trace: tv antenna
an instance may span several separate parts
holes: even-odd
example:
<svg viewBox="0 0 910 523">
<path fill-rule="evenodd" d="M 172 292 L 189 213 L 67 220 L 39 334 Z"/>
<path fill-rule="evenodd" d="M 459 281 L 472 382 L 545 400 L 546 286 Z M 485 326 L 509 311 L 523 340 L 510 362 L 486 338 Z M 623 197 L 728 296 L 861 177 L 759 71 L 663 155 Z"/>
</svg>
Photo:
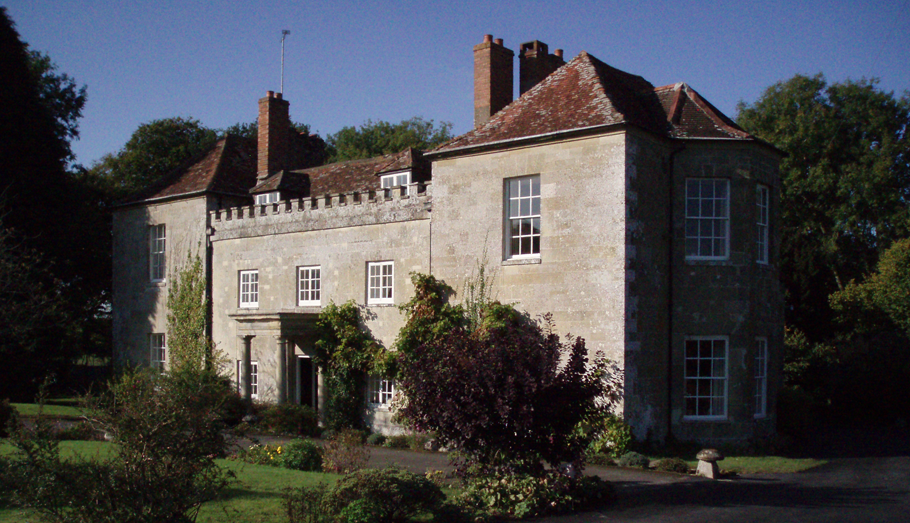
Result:
<svg viewBox="0 0 910 523">
<path fill-rule="evenodd" d="M 284 62 L 285 38 L 290 34 L 290 30 L 282 30 L 281 45 L 281 69 L 280 90 L 279 92 L 283 94 L 284 72 Z"/>
</svg>

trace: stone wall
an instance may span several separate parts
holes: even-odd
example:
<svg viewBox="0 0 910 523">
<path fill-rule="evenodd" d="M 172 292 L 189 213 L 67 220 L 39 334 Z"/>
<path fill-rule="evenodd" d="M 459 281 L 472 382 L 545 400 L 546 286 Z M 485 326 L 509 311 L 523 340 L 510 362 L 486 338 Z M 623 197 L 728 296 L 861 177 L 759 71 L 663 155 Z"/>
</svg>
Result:
<svg viewBox="0 0 910 523">
<path fill-rule="evenodd" d="M 672 368 L 673 392 L 672 421 L 676 437 L 685 440 L 739 440 L 773 431 L 774 415 L 759 420 L 754 418 L 754 357 L 757 337 L 767 338 L 769 362 L 768 408 L 772 414 L 781 377 L 783 334 L 783 298 L 778 276 L 779 214 L 779 181 L 776 154 L 751 144 L 721 144 L 712 142 L 703 144 L 691 143 L 675 156 L 673 210 L 673 281 Z M 685 254 L 685 182 L 687 178 L 722 178 L 730 181 L 730 246 L 728 259 L 719 261 L 687 260 Z M 686 338 L 694 336 L 724 336 L 728 338 L 727 371 L 727 418 L 715 421 L 686 419 L 684 403 L 684 347 Z M 770 188 L 771 244 L 769 264 L 756 263 L 756 186 L 758 182 Z"/>
<path fill-rule="evenodd" d="M 183 200 L 118 208 L 113 215 L 113 334 L 115 359 L 118 364 L 131 365 L 144 365 L 150 362 L 149 334 L 166 332 L 166 307 L 168 283 L 186 260 L 189 253 L 205 258 L 206 212 L 215 203 L 208 197 L 201 196 Z M 158 224 L 166 225 L 166 244 L 167 276 L 162 282 L 151 282 L 150 275 L 149 226 Z"/>
<path fill-rule="evenodd" d="M 589 352 L 603 351 L 610 359 L 622 365 L 625 357 L 625 327 L 627 304 L 625 296 L 627 195 L 626 190 L 626 136 L 619 133 L 609 135 L 438 160 L 433 162 L 434 194 L 432 226 L 432 272 L 455 288 L 461 297 L 465 282 L 481 262 L 496 273 L 493 297 L 504 303 L 511 303 L 534 316 L 552 312 L 556 330 L 562 336 L 572 334 L 585 338 Z M 504 186 L 508 178 L 539 174 L 541 185 L 541 252 L 538 260 L 506 260 Z"/>
</svg>

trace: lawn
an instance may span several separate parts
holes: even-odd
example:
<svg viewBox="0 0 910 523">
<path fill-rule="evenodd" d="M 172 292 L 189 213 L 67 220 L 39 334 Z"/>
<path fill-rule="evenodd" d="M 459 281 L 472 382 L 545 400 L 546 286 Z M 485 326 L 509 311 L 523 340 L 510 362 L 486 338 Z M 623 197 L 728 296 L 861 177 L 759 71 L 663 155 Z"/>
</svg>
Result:
<svg viewBox="0 0 910 523">
<path fill-rule="evenodd" d="M 52 417 L 69 419 L 82 417 L 82 413 L 80 409 L 74 406 L 65 404 L 57 404 L 47 403 L 43 409 L 43 414 Z M 15 408 L 20 415 L 33 417 L 38 415 L 39 405 L 34 403 L 12 403 L 11 405 Z"/>
<path fill-rule="evenodd" d="M 315 485 L 319 483 L 334 483 L 340 476 L 333 474 L 294 471 L 282 468 L 247 464 L 225 460 L 217 460 L 218 465 L 236 473 L 238 479 L 226 493 L 224 499 L 207 503 L 202 507 L 197 521 L 201 523 L 217 523 L 278 522 L 285 521 L 284 508 L 280 498 L 283 489 Z M 104 442 L 66 441 L 60 443 L 61 453 L 64 457 L 78 456 L 104 459 L 111 455 L 114 445 Z M 38 521 L 34 512 L 0 506 L 0 523 L 12 523 Z M 0 440 L 0 455 L 9 455 L 16 450 L 7 442 Z"/>
<path fill-rule="evenodd" d="M 794 473 L 804 471 L 825 464 L 826 460 L 807 458 L 790 458 L 778 456 L 743 456 L 739 457 L 729 457 L 717 463 L 721 470 L 727 472 L 735 472 L 741 474 L 774 473 Z M 694 469 L 697 465 L 697 461 L 688 462 Z"/>
</svg>

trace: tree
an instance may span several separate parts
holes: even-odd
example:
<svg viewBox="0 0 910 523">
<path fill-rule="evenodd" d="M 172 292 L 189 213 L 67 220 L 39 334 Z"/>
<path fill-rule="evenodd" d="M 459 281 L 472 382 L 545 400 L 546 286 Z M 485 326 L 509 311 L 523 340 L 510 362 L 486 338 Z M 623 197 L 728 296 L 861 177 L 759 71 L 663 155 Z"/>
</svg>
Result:
<svg viewBox="0 0 910 523">
<path fill-rule="evenodd" d="M 452 123 L 444 122 L 437 127 L 432 120 L 427 121 L 418 116 L 395 124 L 379 120 L 375 122 L 368 120 L 358 128 L 346 126 L 336 133 L 329 136 L 327 140 L 330 153 L 329 161 L 334 162 L 372 157 L 399 152 L 409 147 L 424 150 L 433 148 L 451 139 Z"/>
<path fill-rule="evenodd" d="M 887 329 L 886 319 L 891 321 L 910 337 L 910 237 L 896 242 L 882 254 L 877 266 L 877 270 L 861 283 L 851 282 L 842 290 L 831 295 L 831 307 L 840 315 L 841 321 L 848 322 L 862 332 L 867 332 Z"/>
<path fill-rule="evenodd" d="M 821 74 L 811 77 L 799 75 L 769 87 L 754 104 L 738 104 L 738 123 L 749 132 L 771 143 L 787 153 L 781 164 L 781 275 L 786 291 L 788 324 L 804 332 L 813 340 L 822 340 L 831 333 L 832 317 L 827 297 L 854 279 L 860 280 L 872 271 L 880 255 L 898 239 L 910 236 L 910 97 L 910 93 L 898 98 L 877 88 L 877 79 L 828 84 Z"/>
<path fill-rule="evenodd" d="M 36 358 L 28 367 L 47 364 L 48 370 L 57 369 L 61 352 L 74 356 L 86 351 L 90 343 L 105 344 L 104 305 L 108 298 L 110 287 L 110 236 L 99 191 L 85 179 L 83 170 L 66 168 L 72 157 L 69 141 L 77 136 L 77 122 L 85 101 L 85 87 L 77 88 L 74 80 L 59 72 L 48 56 L 29 50 L 16 31 L 4 8 L 0 8 L 0 93 L 0 206 L 3 210 L 3 227 L 15 238 L 10 247 L 39 259 L 43 269 L 22 277 L 57 295 L 54 301 L 68 321 L 54 324 L 46 315 L 34 315 L 30 332 L 43 334 L 31 340 L 18 339 L 29 346 L 21 348 Z M 17 368 L 6 365 L 0 372 L 0 381 L 8 382 L 6 373 L 18 373 Z M 12 383 L 27 383 L 32 377 L 25 380 L 11 379 Z M 48 322 L 36 327 L 38 320 Z"/>
<path fill-rule="evenodd" d="M 411 427 L 419 431 L 435 432 L 441 440 L 468 454 L 470 460 L 488 467 L 505 467 L 539 473 L 541 459 L 555 466 L 563 462 L 581 462 L 588 440 L 577 428 L 580 423 L 609 409 L 618 399 L 618 392 L 605 359 L 600 354 L 590 363 L 583 338 L 571 338 L 563 343 L 554 332 L 548 316 L 540 324 L 527 318 L 511 307 L 494 302 L 485 308 L 479 328 L 470 329 L 463 308 L 461 322 L 453 321 L 448 314 L 424 315 L 423 319 L 408 319 L 408 326 L 420 325 L 426 342 L 403 353 L 399 361 L 399 390 L 403 398 L 397 412 Z M 427 297 L 426 304 L 409 307 L 409 313 L 444 309 L 438 304 L 447 286 L 434 280 L 436 291 L 419 293 Z M 425 323 L 434 316 L 449 329 L 444 335 Z"/>
<path fill-rule="evenodd" d="M 47 54 L 33 50 L 29 54 L 29 66 L 30 72 L 39 89 L 38 93 L 40 101 L 49 112 L 54 122 L 54 130 L 58 141 L 65 145 L 66 160 L 71 161 L 74 157 L 69 144 L 73 140 L 79 138 L 78 122 L 87 99 L 87 89 L 85 85 L 79 87 L 73 78 L 66 74 L 58 71 L 58 67 Z"/>
<path fill-rule="evenodd" d="M 103 181 L 115 198 L 119 198 L 152 185 L 193 157 L 203 152 L 213 144 L 218 136 L 216 131 L 205 127 L 197 120 L 191 118 L 173 117 L 156 120 L 140 125 L 121 150 L 114 154 L 108 154 L 101 158 L 90 170 L 93 176 Z"/>
<path fill-rule="evenodd" d="M 327 144 L 318 134 L 311 134 L 309 125 L 297 122 L 291 122 L 292 139 L 290 145 L 288 164 L 288 169 L 301 169 L 318 166 L 324 164 L 328 157 Z M 240 123 L 228 127 L 220 132 L 224 135 L 231 135 L 255 141 L 258 137 L 258 122 Z"/>
</svg>

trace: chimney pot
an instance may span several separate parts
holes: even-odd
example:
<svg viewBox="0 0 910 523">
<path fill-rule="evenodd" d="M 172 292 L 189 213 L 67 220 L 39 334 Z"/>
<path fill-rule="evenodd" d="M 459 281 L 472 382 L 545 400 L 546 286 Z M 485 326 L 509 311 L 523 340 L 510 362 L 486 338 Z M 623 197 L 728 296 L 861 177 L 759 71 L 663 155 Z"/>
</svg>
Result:
<svg viewBox="0 0 910 523">
<path fill-rule="evenodd" d="M 563 49 L 557 49 L 554 51 L 554 55 L 560 58 L 563 58 Z"/>
<path fill-rule="evenodd" d="M 269 98 L 273 98 L 274 96 L 274 92 L 272 91 L 267 91 L 267 97 Z"/>
<path fill-rule="evenodd" d="M 494 40 L 494 43 L 498 45 L 502 46 L 504 41 L 503 40 L 502 38 L 498 38 Z"/>
<path fill-rule="evenodd" d="M 483 39 L 483 43 L 491 43 L 493 39 L 492 35 L 488 34 L 486 34 Z"/>
</svg>

